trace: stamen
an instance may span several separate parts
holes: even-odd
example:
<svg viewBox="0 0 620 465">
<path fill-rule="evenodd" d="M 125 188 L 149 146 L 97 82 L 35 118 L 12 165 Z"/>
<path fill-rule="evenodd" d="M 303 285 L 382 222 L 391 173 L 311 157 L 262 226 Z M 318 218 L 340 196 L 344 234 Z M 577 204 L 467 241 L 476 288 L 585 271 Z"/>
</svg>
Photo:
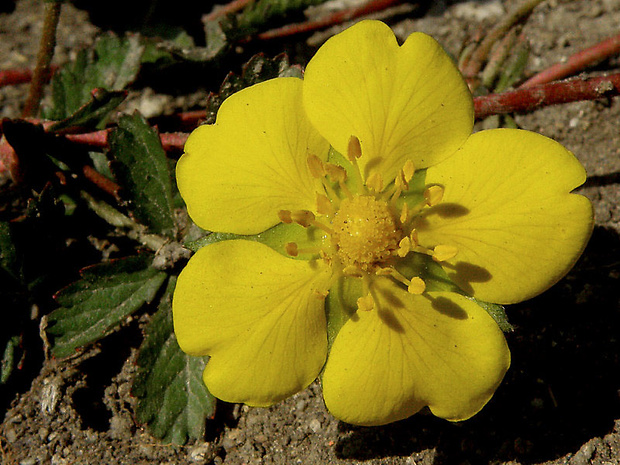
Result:
<svg viewBox="0 0 620 465">
<path fill-rule="evenodd" d="M 295 211 L 291 212 L 291 220 L 305 228 L 309 227 L 315 220 L 315 215 L 311 211 L 304 210 Z"/>
<path fill-rule="evenodd" d="M 285 250 L 288 255 L 295 257 L 297 257 L 299 252 L 298 245 L 294 242 L 290 242 L 285 245 Z"/>
<path fill-rule="evenodd" d="M 382 177 L 380 173 L 375 171 L 367 178 L 366 182 L 366 186 L 370 189 L 376 193 L 383 192 L 383 181 Z"/>
<path fill-rule="evenodd" d="M 322 249 L 318 247 L 299 248 L 297 243 L 293 242 L 290 242 L 285 245 L 285 250 L 287 254 L 293 257 L 297 257 L 300 254 L 310 254 L 317 255 L 315 254 L 321 255 Z"/>
<path fill-rule="evenodd" d="M 410 239 L 412 244 L 412 247 L 417 247 L 419 243 L 418 237 L 418 233 L 416 229 L 414 227 L 411 232 L 409 236 Z"/>
<path fill-rule="evenodd" d="M 333 235 L 334 233 L 333 229 L 319 221 L 315 219 L 311 222 L 311 225 L 316 227 L 324 231 L 329 235 Z"/>
<path fill-rule="evenodd" d="M 406 224 L 409 218 L 409 211 L 408 207 L 406 203 L 404 203 L 401 210 L 400 221 L 401 224 Z"/>
<path fill-rule="evenodd" d="M 408 292 L 415 295 L 419 295 L 423 294 L 426 288 L 426 285 L 424 281 L 419 277 L 413 277 L 410 281 L 410 283 L 408 287 Z"/>
<path fill-rule="evenodd" d="M 352 163 L 357 159 L 358 159 L 362 156 L 362 152 L 360 140 L 355 135 L 351 135 L 348 142 L 347 157 Z"/>
<path fill-rule="evenodd" d="M 334 209 L 332 203 L 328 197 L 322 194 L 317 193 L 317 213 L 324 215 L 330 215 L 334 213 Z"/>
<path fill-rule="evenodd" d="M 365 296 L 366 297 L 361 297 L 357 299 L 357 304 L 358 310 L 363 311 L 371 311 L 375 306 L 375 304 L 374 299 L 370 293 Z"/>
<path fill-rule="evenodd" d="M 404 258 L 412 249 L 412 243 L 410 238 L 408 237 L 404 237 L 399 243 L 399 247 L 396 252 L 399 257 Z"/>
<path fill-rule="evenodd" d="M 315 215 L 311 211 L 305 210 L 300 210 L 292 212 L 288 210 L 281 210 L 277 213 L 281 221 L 288 224 L 294 222 L 300 225 L 305 228 L 308 228 L 310 226 L 314 226 L 323 230 L 332 236 L 333 230 L 328 226 L 316 220 Z"/>
<path fill-rule="evenodd" d="M 423 194 L 427 205 L 432 207 L 436 205 L 442 201 L 444 193 L 444 188 L 438 185 L 434 185 L 426 188 Z"/>
<path fill-rule="evenodd" d="M 324 176 L 321 180 L 326 192 L 331 199 L 335 202 L 338 207 L 340 198 L 339 197 L 331 185 L 325 177 Z"/>
<path fill-rule="evenodd" d="M 289 210 L 282 210 L 278 211 L 278 216 L 281 222 L 288 224 L 292 223 L 293 221 L 291 217 L 291 211 Z"/>
<path fill-rule="evenodd" d="M 426 286 L 425 282 L 419 277 L 414 277 L 410 280 L 408 279 L 394 268 L 392 267 L 385 268 L 381 268 L 376 271 L 376 274 L 380 276 L 389 276 L 406 286 L 409 293 L 419 295 L 425 292 Z"/>
<path fill-rule="evenodd" d="M 345 183 L 347 177 L 347 173 L 345 169 L 341 166 L 329 163 L 325 163 L 324 166 L 327 174 L 333 182 L 337 182 L 342 190 L 348 198 L 352 198 L 353 196 Z"/>
<path fill-rule="evenodd" d="M 395 182 L 397 187 L 401 192 L 409 189 L 409 185 L 405 175 L 402 169 L 401 169 L 395 179 Z"/>
<path fill-rule="evenodd" d="M 323 161 L 315 155 L 309 155 L 307 158 L 307 163 L 312 177 L 317 178 L 317 179 L 323 177 L 326 173 Z"/>
<path fill-rule="evenodd" d="M 405 179 L 408 183 L 411 180 L 415 172 L 415 168 L 414 163 L 409 158 L 405 163 L 402 170 Z"/>
<path fill-rule="evenodd" d="M 457 255 L 458 252 L 458 248 L 452 245 L 446 245 L 442 244 L 436 246 L 433 251 L 432 256 L 433 259 L 438 262 L 449 260 Z"/>
<path fill-rule="evenodd" d="M 341 166 L 330 163 L 326 163 L 323 165 L 326 173 L 330 178 L 332 182 L 336 182 L 340 183 L 346 181 L 347 175 L 346 170 Z"/>
</svg>

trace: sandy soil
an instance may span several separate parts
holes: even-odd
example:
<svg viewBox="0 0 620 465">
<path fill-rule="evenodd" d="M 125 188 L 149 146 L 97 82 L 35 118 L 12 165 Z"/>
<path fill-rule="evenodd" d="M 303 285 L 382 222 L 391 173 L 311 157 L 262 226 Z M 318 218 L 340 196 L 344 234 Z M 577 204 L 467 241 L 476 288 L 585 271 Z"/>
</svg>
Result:
<svg viewBox="0 0 620 465">
<path fill-rule="evenodd" d="M 46 362 L 13 400 L 2 425 L 2 463 L 27 465 L 110 464 L 398 464 L 436 465 L 443 464 L 620 464 L 620 238 L 620 98 L 612 101 L 583 102 L 548 108 L 515 118 L 520 126 L 554 138 L 574 152 L 587 168 L 590 177 L 580 191 L 595 203 L 596 229 L 585 254 L 571 273 L 559 284 L 536 299 L 508 308 L 508 315 L 517 330 L 507 336 L 514 360 L 506 379 L 490 403 L 473 419 L 455 425 L 422 413 L 399 423 L 375 428 L 352 427 L 335 420 L 325 409 L 316 385 L 272 408 L 262 410 L 221 403 L 216 419 L 209 423 L 206 441 L 179 447 L 161 445 L 133 420 L 131 412 L 135 401 L 129 394 L 139 336 L 139 321 L 69 362 Z M 528 72 L 538 71 L 620 31 L 620 0 L 549 0 L 538 7 L 523 29 L 531 44 L 532 54 Z M 516 2 L 499 0 L 486 2 L 438 2 L 421 17 L 400 18 L 391 24 L 401 37 L 416 29 L 432 34 L 455 56 L 466 39 L 484 30 Z M 0 14 L 0 67 L 32 66 L 36 52 L 36 41 L 42 24 L 41 1 L 19 0 L 15 12 Z M 85 12 L 67 4 L 62 17 L 56 61 L 66 60 L 78 47 L 90 44 L 99 28 Z M 22 85 L 0 91 L 0 116 L 18 116 L 25 90 Z M 599 65 L 597 71 L 618 71 L 619 61 L 615 58 Z"/>
</svg>

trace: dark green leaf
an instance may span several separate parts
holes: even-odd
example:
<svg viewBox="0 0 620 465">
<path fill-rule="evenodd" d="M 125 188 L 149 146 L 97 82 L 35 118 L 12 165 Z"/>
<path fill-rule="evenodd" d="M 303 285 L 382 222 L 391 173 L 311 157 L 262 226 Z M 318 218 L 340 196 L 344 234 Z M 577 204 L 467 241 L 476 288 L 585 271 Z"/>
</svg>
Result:
<svg viewBox="0 0 620 465">
<path fill-rule="evenodd" d="M 6 273 L 14 279 L 18 279 L 21 273 L 20 268 L 17 251 L 13 240 L 13 236 L 9 222 L 0 222 L 0 270 Z"/>
<path fill-rule="evenodd" d="M 2 341 L 4 345 L 4 349 L 2 359 L 0 363 L 0 384 L 6 384 L 18 362 L 16 356 L 19 351 L 19 347 L 21 342 L 21 337 L 17 335 L 12 335 L 6 342 Z"/>
<path fill-rule="evenodd" d="M 202 373 L 207 362 L 207 357 L 194 357 L 183 354 L 177 342 L 173 330 L 171 303 L 175 283 L 175 279 L 171 278 L 165 294 L 161 301 L 158 311 L 154 315 L 145 332 L 145 337 L 137 360 L 138 370 L 132 391 L 139 400 L 136 413 L 138 421 L 148 424 L 151 432 L 154 436 L 176 444 L 184 444 L 188 437 L 192 439 L 200 439 L 204 436 L 206 418 L 213 418 L 216 400 L 208 391 L 202 380 Z"/>
<path fill-rule="evenodd" d="M 233 38 L 241 37 L 255 33 L 278 20 L 282 20 L 288 15 L 294 13 L 300 13 L 308 7 L 323 3 L 327 0 L 258 0 L 250 3 L 239 15 L 237 15 L 232 23 L 234 29 L 227 33 Z"/>
<path fill-rule="evenodd" d="M 528 41 L 520 41 L 514 48 L 510 57 L 504 66 L 494 89 L 495 94 L 505 91 L 513 85 L 522 80 L 526 68 L 529 63 L 530 50 Z"/>
<path fill-rule="evenodd" d="M 105 336 L 128 316 L 153 299 L 168 275 L 151 267 L 152 256 L 144 255 L 117 260 L 87 268 L 82 273 L 81 280 L 60 291 L 55 298 L 61 307 L 52 312 L 48 318 L 48 333 L 54 337 L 52 352 L 56 357 L 64 357 L 70 355 L 80 348 Z"/>
<path fill-rule="evenodd" d="M 104 89 L 96 89 L 91 94 L 91 100 L 77 110 L 69 117 L 52 125 L 48 131 L 60 131 L 72 127 L 95 128 L 106 121 L 109 114 L 123 102 L 126 97 L 126 91 L 115 91 L 111 92 Z"/>
<path fill-rule="evenodd" d="M 173 214 L 173 199 L 170 168 L 158 134 L 138 113 L 131 116 L 125 116 L 120 119 L 118 126 L 109 136 L 110 153 L 112 161 L 112 167 L 118 181 L 124 190 L 124 195 L 130 203 L 130 207 L 135 217 L 153 233 L 167 235 L 173 238 L 175 231 L 175 220 Z"/>
<path fill-rule="evenodd" d="M 52 97 L 53 105 L 43 113 L 46 119 L 60 120 L 67 118 L 90 101 L 92 91 L 99 88 L 114 91 L 122 90 L 135 80 L 140 68 L 144 46 L 138 36 L 132 35 L 125 38 L 119 38 L 110 34 L 100 38 L 95 45 L 94 50 L 84 50 L 80 52 L 75 60 L 56 73 L 52 81 Z"/>
<path fill-rule="evenodd" d="M 211 124 L 215 122 L 217 111 L 224 100 L 231 95 L 249 86 L 277 77 L 302 77 L 302 70 L 297 66 L 291 65 L 286 54 L 281 54 L 271 59 L 261 54 L 256 54 L 244 65 L 240 75 L 229 73 L 221 85 L 218 93 L 210 95 L 206 105 L 206 115 L 205 122 Z"/>
<path fill-rule="evenodd" d="M 2 358 L 0 362 L 0 384 L 5 384 L 9 379 L 24 352 L 20 349 L 21 335 L 25 325 L 24 310 L 28 307 L 24 301 L 25 289 L 22 282 L 23 280 L 22 259 L 14 242 L 15 237 L 10 224 L 6 222 L 0 222 L 0 299 L 3 311 L 11 314 L 4 314 L 3 326 L 0 330 L 0 351 L 2 351 Z"/>
</svg>

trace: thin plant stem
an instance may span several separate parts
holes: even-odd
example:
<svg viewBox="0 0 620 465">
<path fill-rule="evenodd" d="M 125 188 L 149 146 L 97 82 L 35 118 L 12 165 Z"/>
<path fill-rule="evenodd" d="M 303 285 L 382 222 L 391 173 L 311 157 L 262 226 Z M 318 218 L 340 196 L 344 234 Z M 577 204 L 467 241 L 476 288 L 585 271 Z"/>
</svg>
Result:
<svg viewBox="0 0 620 465">
<path fill-rule="evenodd" d="M 257 38 L 261 40 L 267 40 L 285 37 L 297 34 L 306 33 L 321 29 L 379 11 L 401 2 L 403 0 L 371 0 L 360 6 L 349 8 L 345 10 L 337 12 L 320 19 L 300 23 L 292 24 L 257 34 Z"/>
<path fill-rule="evenodd" d="M 620 73 L 585 79 L 573 79 L 565 81 L 553 82 L 536 86 L 522 88 L 512 91 L 496 94 L 492 94 L 474 98 L 475 117 L 481 119 L 493 115 L 517 112 L 528 112 L 542 107 L 578 101 L 593 100 L 612 97 L 620 94 Z"/>
<path fill-rule="evenodd" d="M 37 59 L 37 63 L 33 74 L 28 96 L 22 114 L 23 117 L 36 116 L 39 110 L 45 84 L 49 78 L 52 60 L 56 43 L 56 34 L 61 12 L 61 1 L 50 1 L 45 3 L 45 15 L 42 33 Z"/>
<path fill-rule="evenodd" d="M 558 63 L 538 73 L 523 83 L 520 87 L 529 87 L 542 84 L 573 75 L 581 71 L 587 67 L 600 62 L 614 55 L 620 53 L 620 33 L 603 41 L 593 46 L 583 50 L 569 57 L 566 62 Z"/>
<path fill-rule="evenodd" d="M 476 77 L 490 53 L 493 46 L 499 40 L 516 24 L 526 19 L 532 12 L 534 8 L 545 0 L 526 0 L 509 14 L 488 33 L 473 52 L 466 62 L 462 66 L 462 73 L 468 79 Z"/>
<path fill-rule="evenodd" d="M 242 9 L 254 0 L 234 0 L 229 3 L 223 6 L 217 7 L 210 13 L 205 16 L 204 19 L 206 21 L 212 21 L 220 18 L 228 14 L 234 13 Z"/>
</svg>

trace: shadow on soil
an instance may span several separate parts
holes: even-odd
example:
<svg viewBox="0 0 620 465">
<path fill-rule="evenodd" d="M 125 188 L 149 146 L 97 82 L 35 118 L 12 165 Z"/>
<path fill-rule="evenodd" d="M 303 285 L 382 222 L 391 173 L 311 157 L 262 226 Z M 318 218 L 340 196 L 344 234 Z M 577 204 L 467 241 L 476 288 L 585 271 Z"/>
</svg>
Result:
<svg viewBox="0 0 620 465">
<path fill-rule="evenodd" d="M 513 460 L 528 464 L 554 459 L 577 450 L 590 439 L 605 435 L 614 429 L 614 420 L 620 418 L 620 347 L 618 329 L 620 325 L 620 239 L 615 231 L 597 227 L 581 260 L 566 278 L 544 294 L 525 303 L 508 307 L 508 317 L 517 330 L 507 336 L 512 353 L 512 366 L 494 398 L 477 416 L 465 422 L 453 424 L 428 415 L 417 415 L 407 420 L 379 428 L 364 428 L 341 424 L 343 438 L 336 444 L 336 452 L 340 458 L 366 459 L 397 455 L 405 456 L 427 449 L 436 448 L 435 464 L 482 463 Z"/>
</svg>

